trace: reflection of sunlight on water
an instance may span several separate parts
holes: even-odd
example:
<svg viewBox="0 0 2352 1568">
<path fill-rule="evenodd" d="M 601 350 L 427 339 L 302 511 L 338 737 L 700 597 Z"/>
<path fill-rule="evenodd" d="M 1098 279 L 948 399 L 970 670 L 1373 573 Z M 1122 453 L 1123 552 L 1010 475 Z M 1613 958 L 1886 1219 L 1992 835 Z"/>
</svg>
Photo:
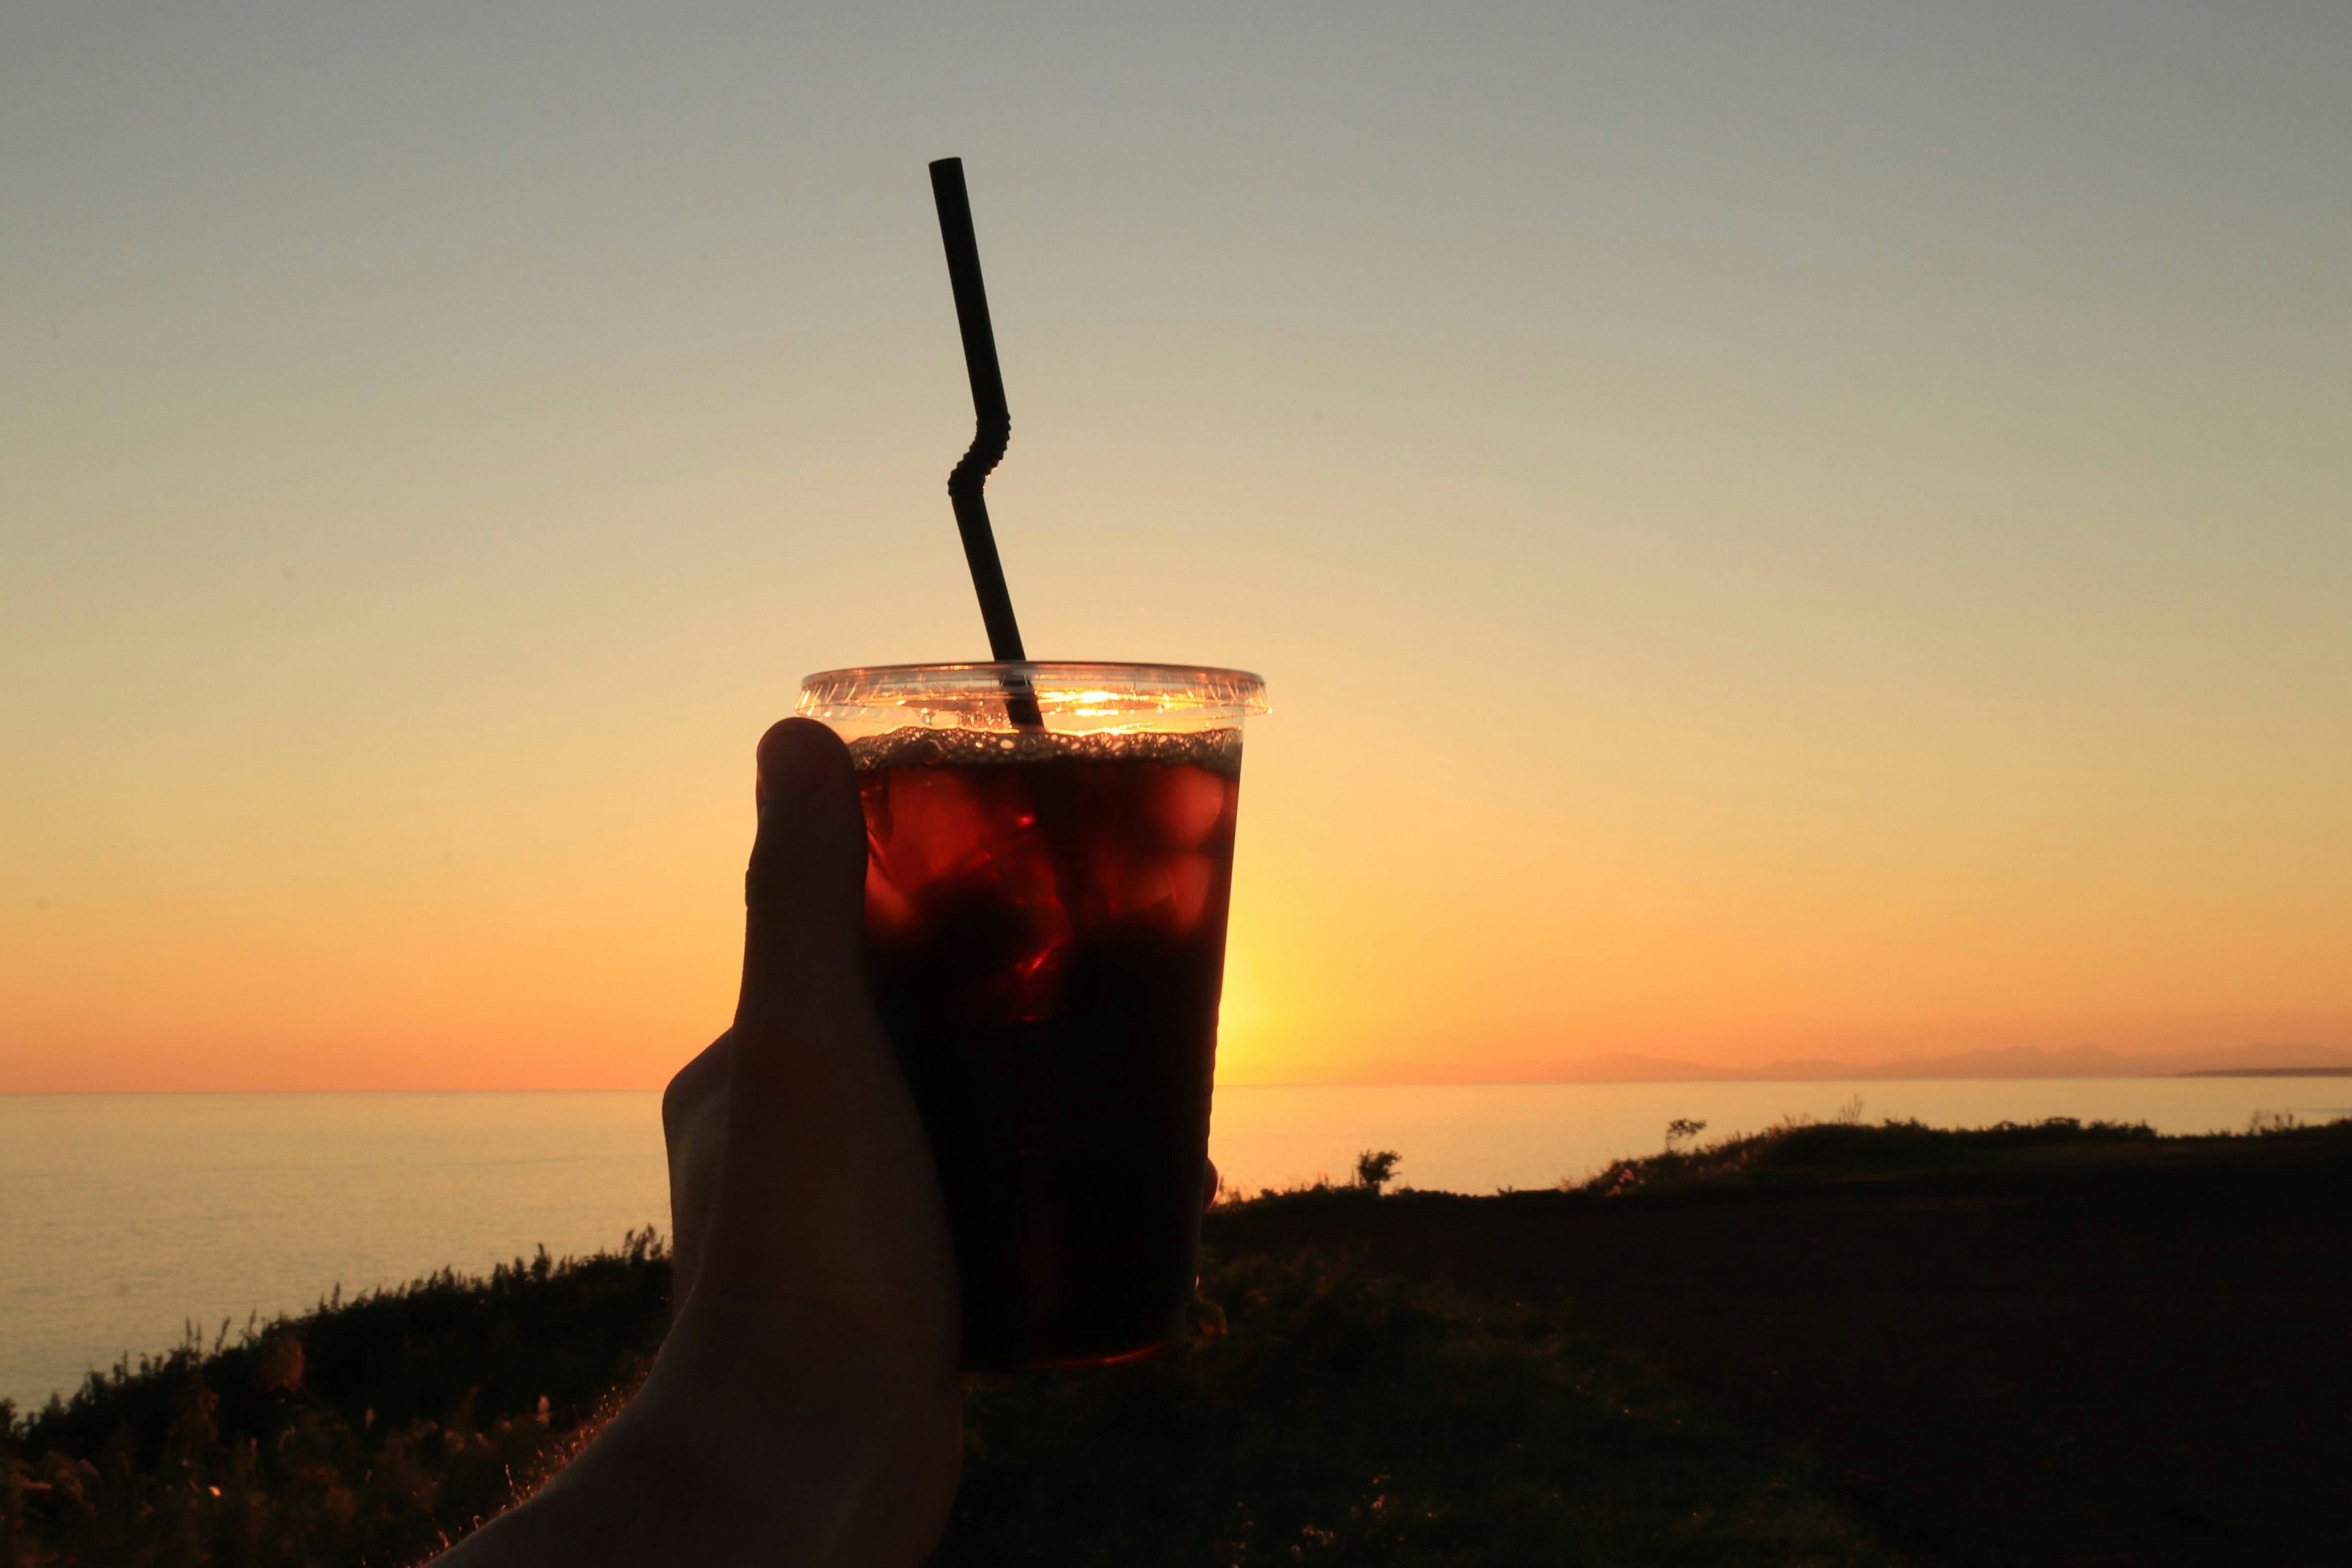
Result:
<svg viewBox="0 0 2352 1568">
<path fill-rule="evenodd" d="M 629 1227 L 667 1224 L 667 1185 L 656 1093 L 383 1094 L 0 1097 L 0 1396 L 33 1404 L 129 1351 L 163 1351 L 192 1320 L 210 1337 L 225 1317 L 241 1325 L 251 1311 L 301 1310 L 340 1282 L 347 1293 L 449 1266 L 474 1272 L 545 1245 L 559 1255 L 615 1245 Z"/>
</svg>

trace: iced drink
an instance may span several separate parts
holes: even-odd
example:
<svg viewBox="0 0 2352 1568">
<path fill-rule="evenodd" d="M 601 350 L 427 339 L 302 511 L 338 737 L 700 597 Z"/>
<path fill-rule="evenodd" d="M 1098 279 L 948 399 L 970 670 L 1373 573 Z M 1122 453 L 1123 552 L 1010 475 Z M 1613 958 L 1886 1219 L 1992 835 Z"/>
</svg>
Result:
<svg viewBox="0 0 2352 1568">
<path fill-rule="evenodd" d="M 1238 790 L 1242 713 L 1263 710 L 1262 686 L 1225 672 L 1083 667 L 1024 666 L 1042 723 L 1005 720 L 1002 675 L 956 674 L 979 700 L 916 722 L 850 722 L 870 846 L 866 910 L 869 980 L 934 1147 L 963 1288 L 963 1362 L 973 1370 L 1097 1364 L 1151 1353 L 1178 1335 L 1194 1282 Z"/>
</svg>

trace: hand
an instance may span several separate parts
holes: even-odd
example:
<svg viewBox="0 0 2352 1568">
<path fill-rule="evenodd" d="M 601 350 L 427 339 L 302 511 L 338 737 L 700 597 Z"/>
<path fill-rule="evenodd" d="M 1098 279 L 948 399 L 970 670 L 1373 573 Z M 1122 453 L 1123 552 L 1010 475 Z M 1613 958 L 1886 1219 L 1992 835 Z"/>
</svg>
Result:
<svg viewBox="0 0 2352 1568">
<path fill-rule="evenodd" d="M 510 1563 L 919 1563 L 937 1542 L 953 1499 L 961 1454 L 956 1279 L 935 1173 L 920 1125 L 864 984 L 860 950 L 866 837 L 850 762 L 842 742 L 816 722 L 792 719 L 771 729 L 759 746 L 760 826 L 748 876 L 745 961 L 734 1026 L 676 1075 L 664 1098 L 675 1243 L 675 1326 L 640 1394 L 587 1451 L 529 1503 L 503 1516 L 443 1560 L 454 1568 L 492 1568 Z"/>
</svg>

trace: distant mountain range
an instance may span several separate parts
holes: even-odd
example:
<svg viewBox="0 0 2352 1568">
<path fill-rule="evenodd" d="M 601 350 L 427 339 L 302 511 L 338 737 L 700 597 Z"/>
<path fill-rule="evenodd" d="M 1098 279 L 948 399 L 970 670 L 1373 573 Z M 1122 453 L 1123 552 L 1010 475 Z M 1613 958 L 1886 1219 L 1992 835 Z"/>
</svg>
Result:
<svg viewBox="0 0 2352 1568">
<path fill-rule="evenodd" d="M 1673 1058 L 1625 1053 L 1514 1063 L 1477 1074 L 1475 1082 L 1587 1082 L 2095 1078 L 2250 1075 L 2280 1077 L 2302 1068 L 2336 1076 L 2352 1071 L 2352 1050 L 2319 1046 L 2252 1045 L 2169 1054 L 2126 1054 L 2091 1046 L 2055 1050 L 2022 1047 L 1865 1063 L 1809 1058 L 1783 1059 L 1759 1067 L 1718 1068 Z M 1370 1074 L 1361 1081 L 1403 1083 L 1466 1080 L 1422 1067 L 1394 1064 L 1391 1071 Z"/>
</svg>

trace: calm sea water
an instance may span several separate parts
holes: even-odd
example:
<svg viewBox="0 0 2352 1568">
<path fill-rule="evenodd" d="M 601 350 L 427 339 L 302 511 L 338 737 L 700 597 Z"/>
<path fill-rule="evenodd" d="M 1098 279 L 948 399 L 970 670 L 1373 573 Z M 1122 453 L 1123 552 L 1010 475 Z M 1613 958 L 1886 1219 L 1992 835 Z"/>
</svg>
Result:
<svg viewBox="0 0 2352 1568">
<path fill-rule="evenodd" d="M 348 1293 L 450 1266 L 474 1272 L 544 1245 L 559 1256 L 616 1243 L 628 1227 L 668 1224 L 656 1095 L 541 1093 L 0 1097 L 0 1396 L 32 1405 L 128 1352 L 165 1350 L 193 1323 L 210 1335 L 225 1321 L 305 1309 L 339 1283 Z M 2317 1120 L 2352 1112 L 2352 1079 L 2273 1079 L 1910 1081 L 1339 1088 L 1224 1088 L 1218 1091 L 1212 1152 L 1228 1184 L 1248 1191 L 1349 1173 L 1360 1149 L 1400 1150 L 1402 1179 L 1416 1186 L 1469 1192 L 1549 1185 L 1624 1155 L 1656 1152 L 1669 1119 L 1704 1120 L 1709 1139 L 1803 1114 L 1825 1120 L 1858 1097 L 1865 1118 L 1908 1117 L 1948 1127 L 2063 1115 L 2146 1121 L 2166 1133 L 2239 1129 L 2259 1110 Z"/>
</svg>

